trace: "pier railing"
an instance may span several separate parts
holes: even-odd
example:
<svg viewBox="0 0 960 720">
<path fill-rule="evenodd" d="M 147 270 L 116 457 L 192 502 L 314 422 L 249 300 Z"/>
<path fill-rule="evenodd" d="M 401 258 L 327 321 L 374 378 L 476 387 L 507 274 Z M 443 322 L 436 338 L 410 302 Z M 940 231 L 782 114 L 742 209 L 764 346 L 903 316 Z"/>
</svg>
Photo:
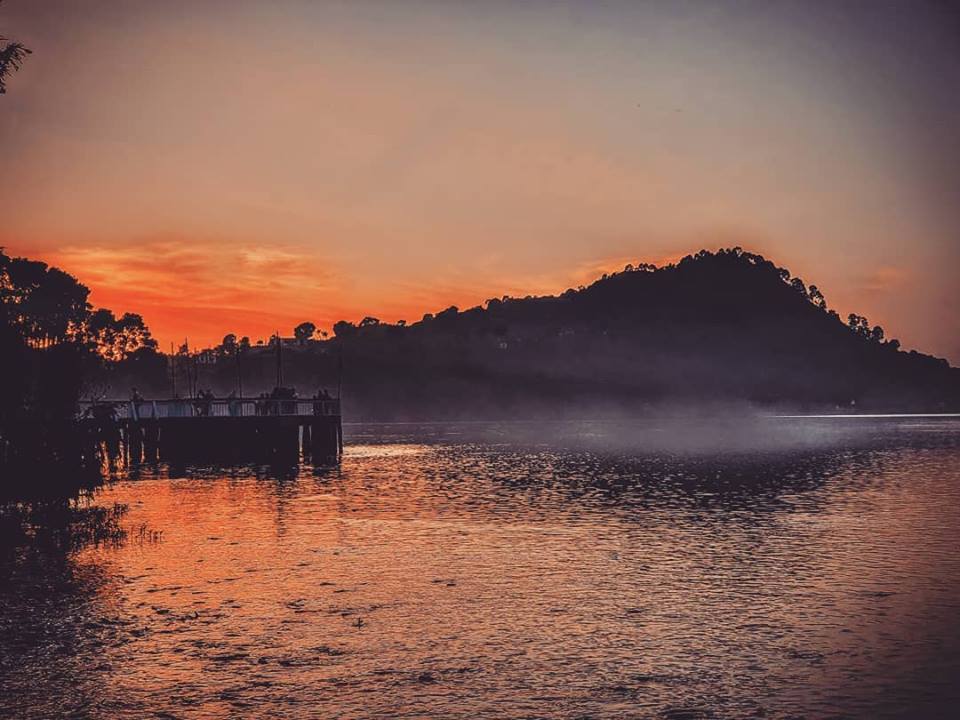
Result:
<svg viewBox="0 0 960 720">
<path fill-rule="evenodd" d="M 221 399 L 187 399 L 134 401 L 130 400 L 80 401 L 80 418 L 92 418 L 110 416 L 119 420 L 136 420 L 201 417 L 258 417 L 281 416 L 339 416 L 341 402 L 337 399 L 269 399 L 246 398 L 225 398 Z"/>
</svg>

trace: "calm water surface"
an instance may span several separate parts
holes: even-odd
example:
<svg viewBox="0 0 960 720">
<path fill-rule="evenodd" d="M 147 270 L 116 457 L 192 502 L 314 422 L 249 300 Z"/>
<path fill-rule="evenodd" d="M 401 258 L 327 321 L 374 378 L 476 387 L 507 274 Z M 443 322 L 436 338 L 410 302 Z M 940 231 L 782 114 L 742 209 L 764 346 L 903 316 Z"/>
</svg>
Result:
<svg viewBox="0 0 960 720">
<path fill-rule="evenodd" d="M 960 698 L 960 421 L 910 418 L 866 421 L 780 421 L 779 427 L 706 429 L 702 427 L 410 425 L 348 427 L 348 448 L 340 467 L 133 468 L 96 494 L 95 504 L 127 504 L 125 544 L 93 547 L 22 568 L 0 591 L 0 716 L 23 718 L 623 718 L 954 717 Z"/>
</svg>

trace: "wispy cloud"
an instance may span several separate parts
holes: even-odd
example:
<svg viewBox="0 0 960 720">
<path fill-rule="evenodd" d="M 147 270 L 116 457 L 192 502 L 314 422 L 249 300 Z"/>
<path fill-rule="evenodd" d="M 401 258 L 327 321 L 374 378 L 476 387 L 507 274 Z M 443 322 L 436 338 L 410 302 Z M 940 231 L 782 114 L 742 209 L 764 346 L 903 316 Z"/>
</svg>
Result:
<svg viewBox="0 0 960 720">
<path fill-rule="evenodd" d="M 339 286 L 336 270 L 313 253 L 291 246 L 263 246 L 215 240 L 205 241 L 162 238 L 117 245 L 69 245 L 44 254 L 44 259 L 69 271 L 90 287 L 94 304 L 118 310 L 141 312 L 160 337 L 178 337 L 191 332 L 201 341 L 213 341 L 229 330 L 265 334 L 278 327 L 309 318 L 320 307 L 332 308 Z"/>
<path fill-rule="evenodd" d="M 911 278 L 910 274 L 906 269 L 892 266 L 881 266 L 862 276 L 859 281 L 859 289 L 866 293 L 880 293 L 887 292 L 901 288 L 909 282 Z"/>
<path fill-rule="evenodd" d="M 312 292 L 336 289 L 335 276 L 331 269 L 318 261 L 313 254 L 290 248 L 265 248 L 224 243 L 177 240 L 156 240 L 139 242 L 121 246 L 67 246 L 47 255 L 51 261 L 74 273 L 97 290 L 128 293 L 131 299 L 162 299 L 172 304 L 193 307 L 256 307 L 266 294 L 290 292 Z"/>
</svg>

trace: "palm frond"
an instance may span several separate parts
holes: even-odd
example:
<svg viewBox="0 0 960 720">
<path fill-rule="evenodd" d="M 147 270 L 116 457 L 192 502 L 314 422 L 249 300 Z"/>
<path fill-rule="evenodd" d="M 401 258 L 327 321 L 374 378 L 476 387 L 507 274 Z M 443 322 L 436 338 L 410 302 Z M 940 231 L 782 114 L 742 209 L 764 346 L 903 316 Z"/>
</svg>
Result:
<svg viewBox="0 0 960 720">
<path fill-rule="evenodd" d="M 12 73 L 20 69 L 26 56 L 32 52 L 21 43 L 17 42 L 10 42 L 6 38 L 0 37 L 0 44 L 4 44 L 0 52 L 0 94 L 6 93 L 6 80 Z"/>
</svg>

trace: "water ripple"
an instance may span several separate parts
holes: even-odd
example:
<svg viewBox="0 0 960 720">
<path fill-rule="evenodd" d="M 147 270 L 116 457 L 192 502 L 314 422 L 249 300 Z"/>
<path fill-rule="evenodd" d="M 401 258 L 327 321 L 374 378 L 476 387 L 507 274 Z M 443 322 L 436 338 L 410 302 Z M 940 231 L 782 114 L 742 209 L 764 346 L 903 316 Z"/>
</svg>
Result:
<svg viewBox="0 0 960 720">
<path fill-rule="evenodd" d="M 960 513 L 960 433 L 912 420 L 910 428 L 870 429 L 864 442 L 794 443 L 754 452 L 633 451 L 594 428 L 556 432 L 552 442 L 497 427 L 356 427 L 340 467 L 145 468 L 101 491 L 98 502 L 130 504 L 126 523 L 164 530 L 161 541 L 81 550 L 54 567 L 28 565 L 0 597 L 0 715 L 25 718 L 204 718 L 219 717 L 470 718 L 945 717 L 960 698 L 955 682 L 960 672 Z"/>
</svg>

